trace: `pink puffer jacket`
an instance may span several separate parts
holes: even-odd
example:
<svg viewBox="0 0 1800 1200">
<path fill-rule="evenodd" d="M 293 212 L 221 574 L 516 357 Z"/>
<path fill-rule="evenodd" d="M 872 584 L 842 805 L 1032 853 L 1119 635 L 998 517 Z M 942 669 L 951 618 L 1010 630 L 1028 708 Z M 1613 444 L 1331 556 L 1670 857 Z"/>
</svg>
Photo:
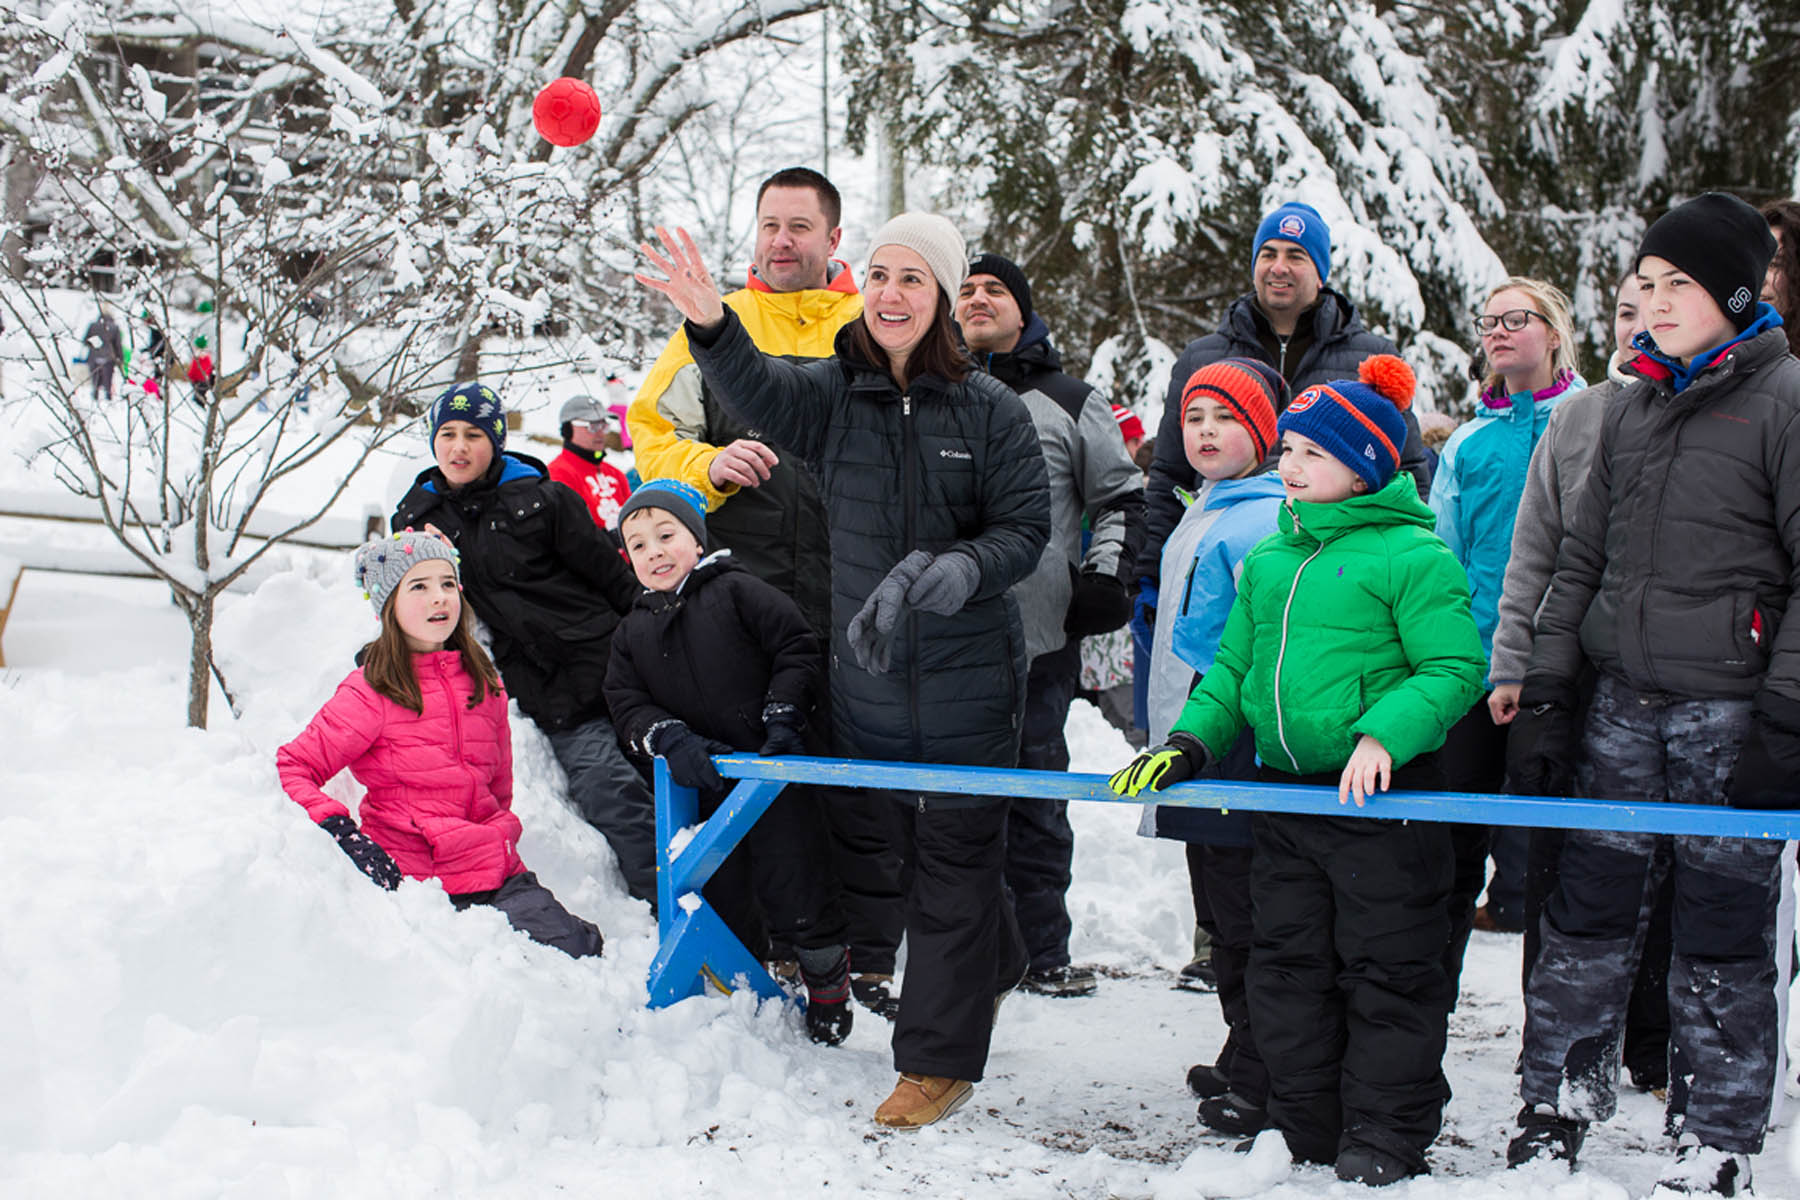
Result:
<svg viewBox="0 0 1800 1200">
<path fill-rule="evenodd" d="M 277 768 L 284 789 L 316 823 L 348 810 L 320 788 L 346 766 L 368 791 L 360 805 L 361 829 L 392 856 L 403 873 L 416 878 L 439 878 L 450 895 L 491 890 L 525 869 L 516 849 L 522 826 L 511 810 L 512 790 L 511 748 L 505 696 L 491 694 L 473 709 L 466 707 L 474 686 L 454 650 L 414 655 L 424 708 L 418 715 L 373 691 L 360 669 L 352 672 L 298 738 L 277 750 Z"/>
</svg>

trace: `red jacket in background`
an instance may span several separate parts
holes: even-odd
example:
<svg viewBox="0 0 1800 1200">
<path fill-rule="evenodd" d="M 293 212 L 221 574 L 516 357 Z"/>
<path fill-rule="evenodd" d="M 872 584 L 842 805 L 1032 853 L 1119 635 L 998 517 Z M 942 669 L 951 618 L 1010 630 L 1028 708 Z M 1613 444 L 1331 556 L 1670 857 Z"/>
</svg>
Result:
<svg viewBox="0 0 1800 1200">
<path fill-rule="evenodd" d="M 512 811 L 512 763 L 505 695 L 491 693 L 472 710 L 466 706 L 474 685 L 454 650 L 414 655 L 424 710 L 418 715 L 374 691 L 359 668 L 351 673 L 298 737 L 277 751 L 277 767 L 284 790 L 317 822 L 349 811 L 321 789 L 346 766 L 368 791 L 360 804 L 360 826 L 411 878 L 438 878 L 450 895 L 491 890 L 525 869 L 516 848 L 523 827 Z"/>
<path fill-rule="evenodd" d="M 601 529 L 616 530 L 619 511 L 632 490 L 624 473 L 607 463 L 593 461 L 566 448 L 548 464 L 548 472 L 551 479 L 564 484 L 576 491 L 588 508 L 592 518 Z"/>
</svg>

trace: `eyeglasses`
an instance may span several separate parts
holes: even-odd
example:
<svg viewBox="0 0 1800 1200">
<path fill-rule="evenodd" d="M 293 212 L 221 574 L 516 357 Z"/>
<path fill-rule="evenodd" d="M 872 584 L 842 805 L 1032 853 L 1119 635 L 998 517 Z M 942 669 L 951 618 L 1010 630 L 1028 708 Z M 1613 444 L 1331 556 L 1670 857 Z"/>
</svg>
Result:
<svg viewBox="0 0 1800 1200">
<path fill-rule="evenodd" d="M 1532 310 L 1522 309 L 1512 309 L 1497 315 L 1480 314 L 1475 316 L 1474 323 L 1478 334 L 1485 336 L 1492 333 L 1499 326 L 1510 332 L 1517 332 L 1526 328 L 1532 318 L 1536 318 L 1548 324 L 1548 320 L 1541 314 Z"/>
</svg>

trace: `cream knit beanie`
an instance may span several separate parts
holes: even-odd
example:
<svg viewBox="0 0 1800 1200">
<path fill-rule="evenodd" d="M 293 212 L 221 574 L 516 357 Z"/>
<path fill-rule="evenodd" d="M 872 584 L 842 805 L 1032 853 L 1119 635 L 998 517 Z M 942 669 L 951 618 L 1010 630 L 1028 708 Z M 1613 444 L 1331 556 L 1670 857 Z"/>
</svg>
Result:
<svg viewBox="0 0 1800 1200">
<path fill-rule="evenodd" d="M 953 306 L 967 274 L 968 258 L 965 240 L 951 221 L 936 213 L 908 212 L 895 216 L 883 225 L 870 240 L 870 260 L 882 246 L 896 245 L 912 250 L 924 259 L 946 297 Z"/>
</svg>

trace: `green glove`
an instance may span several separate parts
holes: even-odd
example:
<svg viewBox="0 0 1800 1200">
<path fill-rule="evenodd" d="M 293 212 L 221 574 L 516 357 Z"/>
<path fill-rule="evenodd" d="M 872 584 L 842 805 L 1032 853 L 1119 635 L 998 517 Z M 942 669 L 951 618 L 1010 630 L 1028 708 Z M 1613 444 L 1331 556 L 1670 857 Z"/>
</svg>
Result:
<svg viewBox="0 0 1800 1200">
<path fill-rule="evenodd" d="M 1154 792 L 1192 778 L 1206 768 L 1211 757 L 1204 745 L 1190 734 L 1177 732 L 1171 734 L 1167 743 L 1144 750 L 1130 764 L 1109 778 L 1109 787 L 1118 795 L 1136 797 L 1145 790 Z"/>
</svg>

